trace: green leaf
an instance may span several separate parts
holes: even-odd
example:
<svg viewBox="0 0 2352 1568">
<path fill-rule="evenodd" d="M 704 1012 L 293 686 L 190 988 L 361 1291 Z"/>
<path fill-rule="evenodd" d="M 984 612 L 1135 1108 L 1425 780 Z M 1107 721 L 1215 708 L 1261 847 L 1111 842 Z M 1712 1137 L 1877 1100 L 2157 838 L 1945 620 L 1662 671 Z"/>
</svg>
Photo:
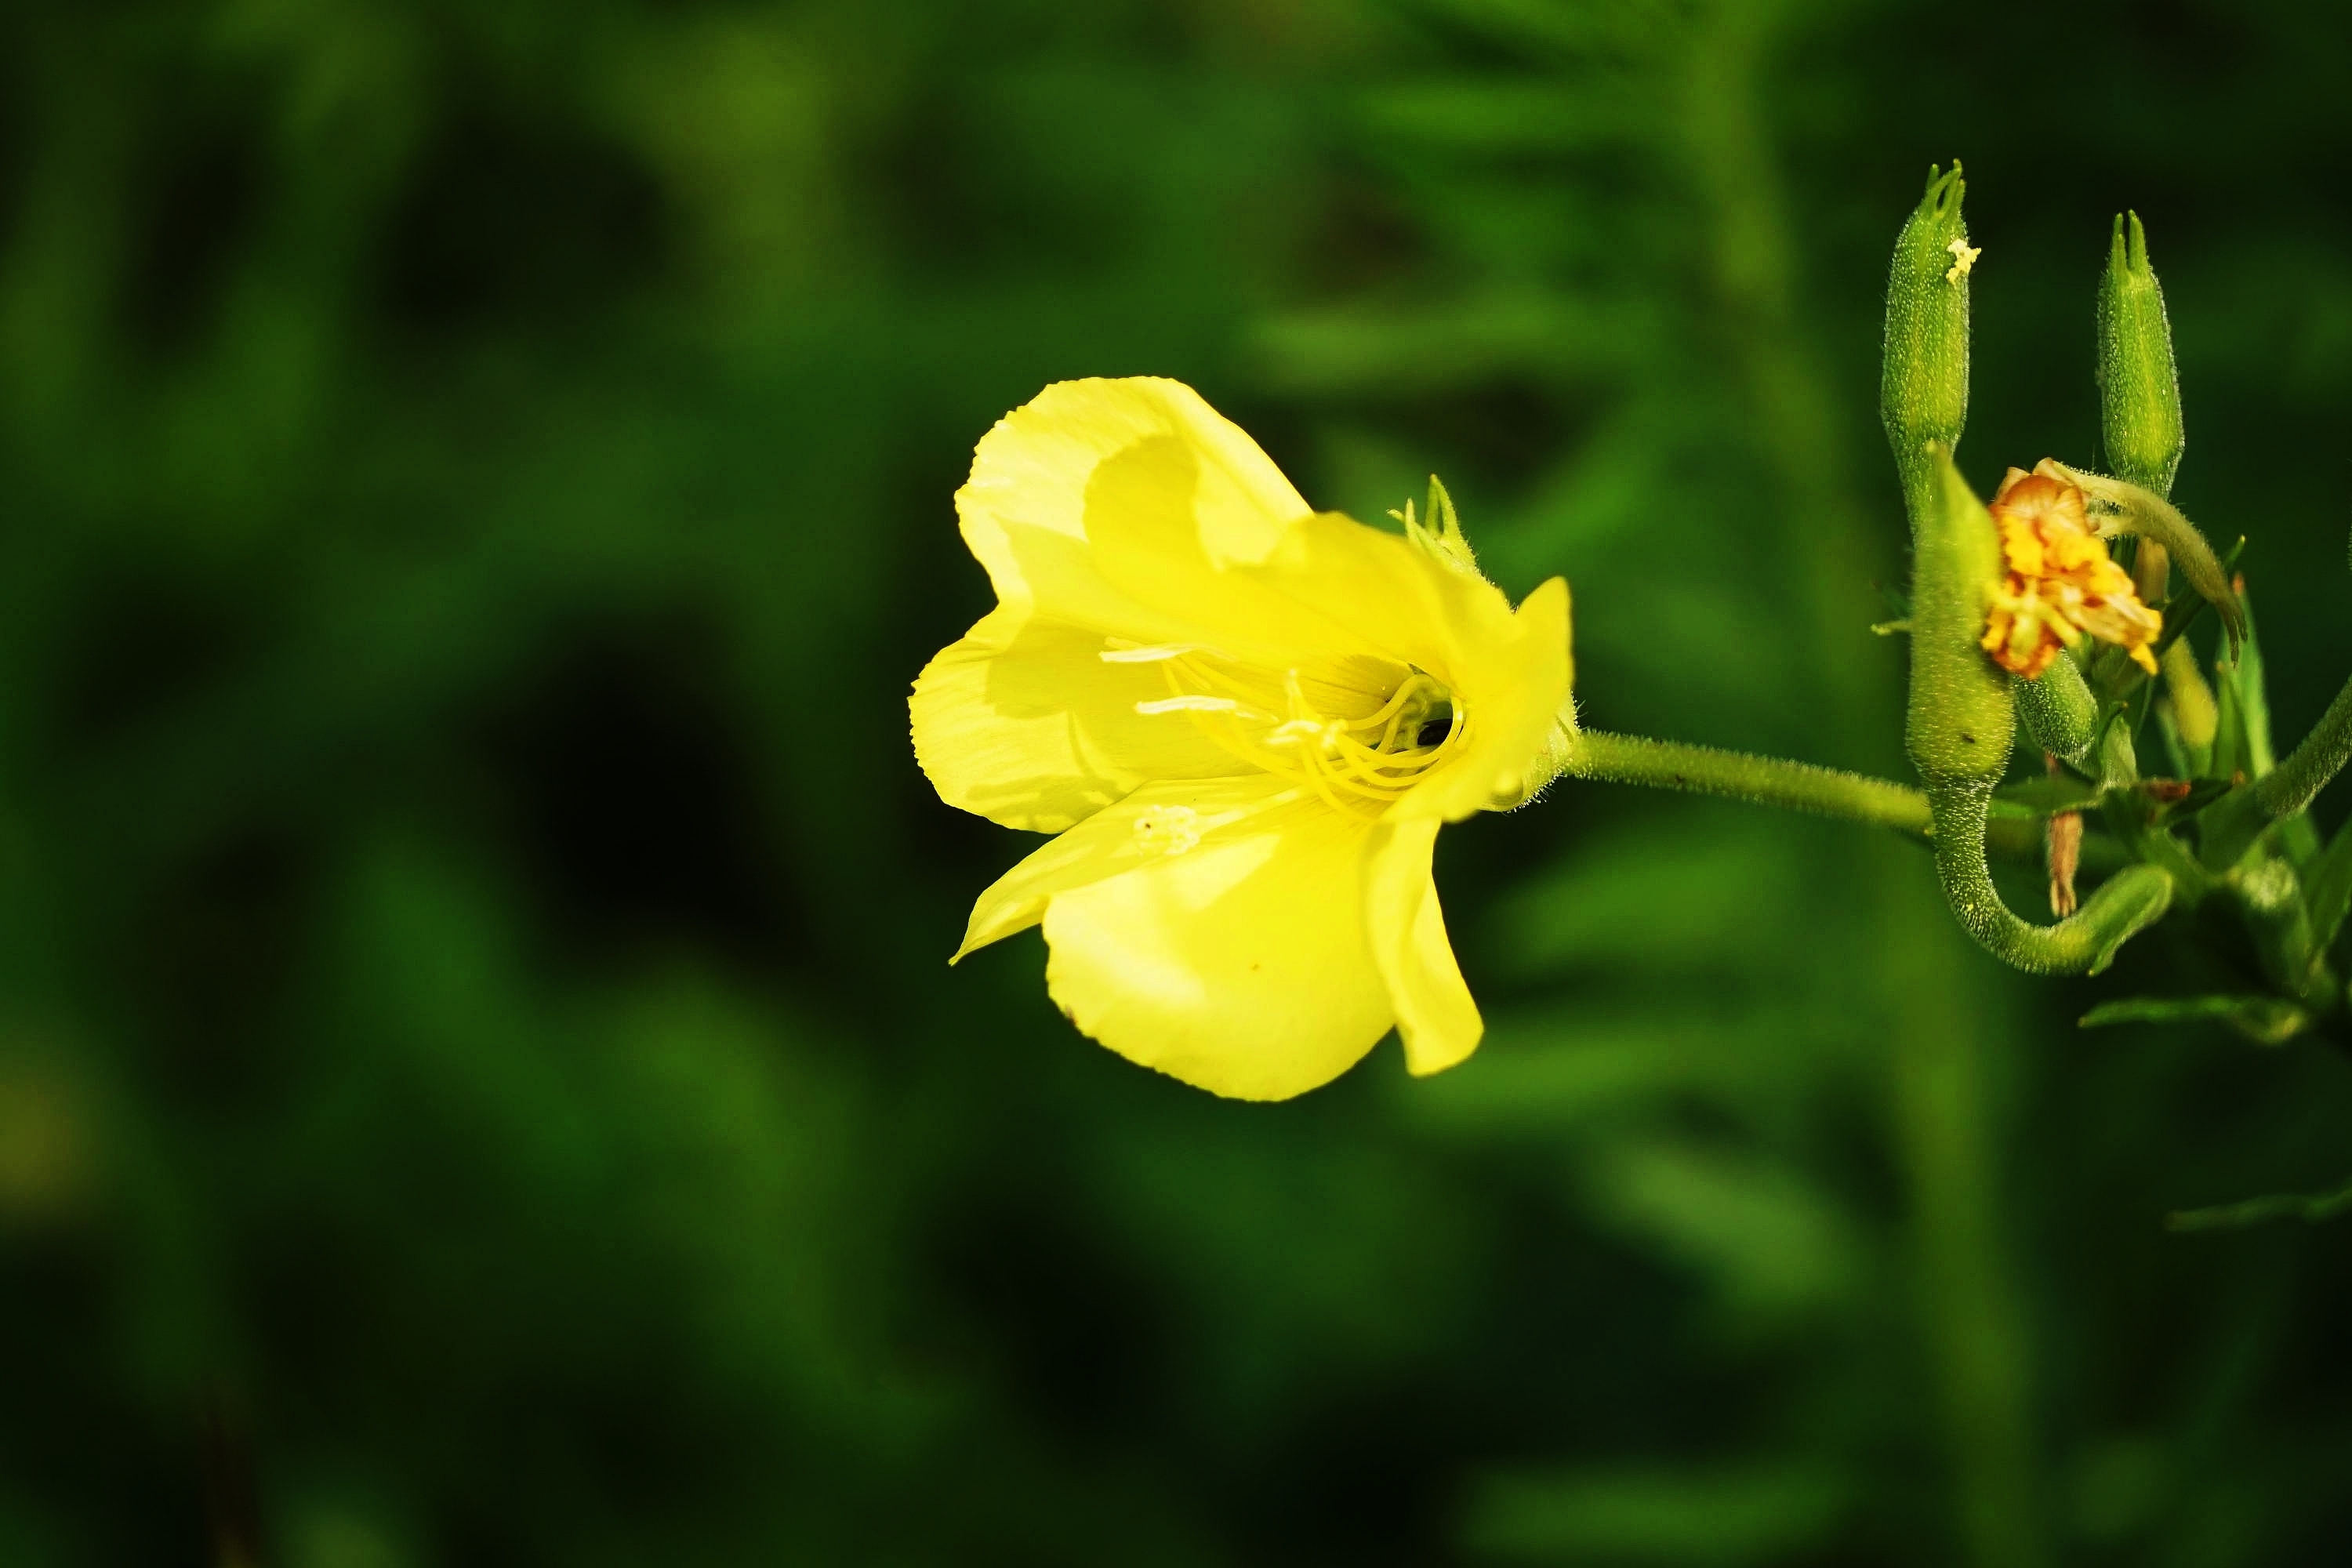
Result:
<svg viewBox="0 0 2352 1568">
<path fill-rule="evenodd" d="M 2236 762 L 2252 778 L 2260 778 L 2275 765 L 2263 665 L 2250 604 L 2242 598 L 2245 615 L 2244 631 L 2233 656 L 2216 658 L 2215 673 L 2223 701 L 2234 700 L 2242 748 Z M 2220 746 L 2217 740 L 2215 758 L 2219 773 Z"/>
<path fill-rule="evenodd" d="M 1484 1478 L 1471 1491 L 1465 1542 L 1479 1556 L 1505 1561 L 1727 1564 L 1787 1560 L 1817 1544 L 1833 1531 L 1848 1498 L 1834 1471 L 1801 1463 L 1722 1468 L 1575 1468 L 1554 1472 L 1506 1471 Z"/>
<path fill-rule="evenodd" d="M 1738 1320 L 1752 1322 L 1799 1316 L 1850 1300 L 1863 1277 L 1863 1247 L 1857 1222 L 1839 1198 L 1794 1165 L 1715 1142 L 1638 1131 L 1604 1145 L 1586 1175 L 1589 1200 L 1608 1224 L 1701 1277 Z"/>
<path fill-rule="evenodd" d="M 2279 998 L 2257 995 L 2212 995 L 2179 998 L 2126 998 L 2101 1004 L 2082 1016 L 2077 1026 L 2090 1028 L 2133 1023 L 2171 1024 L 2221 1021 L 2259 1044 L 2281 1044 L 2305 1030 L 2312 1021 L 2303 1008 Z"/>
<path fill-rule="evenodd" d="M 2097 785 L 2071 773 L 2063 773 L 2002 784 L 1995 791 L 1996 801 L 2024 808 L 2039 817 L 2063 812 L 2083 810 L 2097 805 L 2102 793 Z"/>
<path fill-rule="evenodd" d="M 2352 821 L 2344 825 L 2305 874 L 2306 897 L 2315 944 L 2323 952 L 2334 942 L 2352 906 Z"/>
<path fill-rule="evenodd" d="M 2284 1194 L 2265 1195 L 2230 1205 L 2174 1212 L 2167 1216 L 2166 1228 L 2178 1232 L 2237 1229 L 2278 1219 L 2300 1219 L 2307 1223 L 2320 1223 L 2352 1211 L 2352 1183 L 2335 1191 L 2318 1195 Z"/>
</svg>

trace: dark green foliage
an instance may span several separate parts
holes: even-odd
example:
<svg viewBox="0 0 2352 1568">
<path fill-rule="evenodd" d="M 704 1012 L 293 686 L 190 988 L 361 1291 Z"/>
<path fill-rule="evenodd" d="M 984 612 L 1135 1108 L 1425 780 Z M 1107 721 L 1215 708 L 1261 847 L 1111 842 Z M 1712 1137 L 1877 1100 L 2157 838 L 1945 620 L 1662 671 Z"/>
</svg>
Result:
<svg viewBox="0 0 2352 1568">
<path fill-rule="evenodd" d="M 908 754 L 905 683 L 989 603 L 949 503 L 979 434 L 1056 377 L 1178 374 L 1255 433 L 1316 502 L 1375 518 L 1443 473 L 1483 563 L 1516 595 L 1557 571 L 1576 586 L 1580 699 L 1596 725 L 1894 773 L 1903 647 L 1868 631 L 1904 572 L 1902 504 L 1873 422 L 1887 237 L 1930 159 L 1967 157 L 1979 297 L 1968 479 L 2089 452 L 2100 428 L 2085 295 L 2115 209 L 2155 226 L 2199 438 L 2179 500 L 2220 541 L 2245 535 L 2279 736 L 2301 735 L 2346 673 L 2339 437 L 2352 408 L 2352 211 L 2343 201 L 2345 42 L 2328 7 L 1658 5 L 1605 0 L 815 0 L 798 5 L 211 0 L 6 9 L 0 31 L 0 1562 L 47 1564 L 659 1564 L 2302 1563 L 2341 1551 L 2352 1404 L 2342 1226 L 2176 1237 L 2163 1216 L 2271 1192 L 2331 1192 L 2352 1165 L 2352 1080 L 2323 1043 L 2255 1050 L 2221 1027 L 2073 1029 L 2103 997 L 2252 993 L 2263 960 L 2142 937 L 2105 983 L 2016 981 L 1967 944 L 1917 848 L 1843 826 L 1584 783 L 1447 835 L 1440 881 L 1492 1037 L 1465 1068 L 1409 1082 L 1392 1046 L 1328 1091 L 1275 1109 L 1223 1104 L 1130 1067 L 1072 1034 L 1045 997 L 1034 937 L 945 968 L 971 897 L 1032 842 L 939 805 Z"/>
</svg>

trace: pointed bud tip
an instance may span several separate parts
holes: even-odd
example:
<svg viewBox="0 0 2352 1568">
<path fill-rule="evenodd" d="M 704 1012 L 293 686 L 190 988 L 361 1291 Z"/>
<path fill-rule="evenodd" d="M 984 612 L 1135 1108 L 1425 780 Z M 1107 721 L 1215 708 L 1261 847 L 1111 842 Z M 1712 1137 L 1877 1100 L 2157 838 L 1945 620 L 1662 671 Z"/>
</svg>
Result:
<svg viewBox="0 0 2352 1568">
<path fill-rule="evenodd" d="M 2111 273 L 2119 279 L 2143 284 L 2154 282 L 2154 275 L 2148 254 L 2145 227 L 2135 211 L 2127 209 L 2114 218 L 2108 262 Z"/>
<path fill-rule="evenodd" d="M 2106 270 L 2100 280 L 2096 308 L 2099 347 L 2096 373 L 2102 394 L 2102 430 L 2116 473 L 2162 496 L 2168 491 L 2185 445 L 2178 379 L 2162 289 L 2149 259 L 2145 228 L 2136 211 L 2127 209 L 2114 219 Z"/>
</svg>

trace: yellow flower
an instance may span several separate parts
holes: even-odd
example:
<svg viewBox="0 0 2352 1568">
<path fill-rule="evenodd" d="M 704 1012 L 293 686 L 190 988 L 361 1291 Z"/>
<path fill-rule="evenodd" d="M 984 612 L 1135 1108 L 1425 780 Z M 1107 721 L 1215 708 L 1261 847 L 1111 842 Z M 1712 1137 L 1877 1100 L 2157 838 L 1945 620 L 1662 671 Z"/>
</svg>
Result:
<svg viewBox="0 0 2352 1568">
<path fill-rule="evenodd" d="M 1276 1100 L 1329 1081 L 1396 1027 L 1414 1073 L 1435 1072 L 1467 1057 L 1483 1029 L 1446 936 L 1430 867 L 1440 824 L 1523 803 L 1550 780 L 1572 722 L 1567 585 L 1548 581 L 1517 610 L 1476 572 L 1453 522 L 1398 535 L 1311 509 L 1252 440 L 1180 382 L 1143 378 L 1058 383 L 1002 421 L 982 440 L 958 504 L 963 539 L 991 576 L 1000 605 L 922 671 L 910 703 L 917 757 L 944 801 L 1012 827 L 1059 834 L 981 895 L 957 957 L 1042 921 L 1050 994 L 1079 1028 L 1129 1058 L 1225 1096 Z"/>
<path fill-rule="evenodd" d="M 2105 543 L 2088 519 L 2084 493 L 2046 459 L 2032 474 L 2011 467 L 1988 508 L 2000 529 L 2008 574 L 1994 597 L 1981 645 L 2003 668 L 2028 679 L 2041 675 L 2063 648 L 2074 647 L 2083 633 L 2122 646 L 2151 675 L 2158 669 L 2150 645 L 2161 631 L 2161 616 L 2139 601 L 2130 575 L 2110 559 Z"/>
</svg>

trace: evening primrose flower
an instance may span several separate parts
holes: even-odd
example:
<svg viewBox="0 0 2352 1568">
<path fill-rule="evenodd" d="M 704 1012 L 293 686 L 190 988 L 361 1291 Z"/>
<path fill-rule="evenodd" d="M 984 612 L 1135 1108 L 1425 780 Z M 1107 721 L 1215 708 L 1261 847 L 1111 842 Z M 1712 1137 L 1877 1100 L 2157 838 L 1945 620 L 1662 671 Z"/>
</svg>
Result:
<svg viewBox="0 0 2352 1568">
<path fill-rule="evenodd" d="M 2087 514 L 2084 493 L 2046 458 L 2032 473 L 2011 467 L 1988 508 L 2000 531 L 2008 574 L 1995 594 L 1981 645 L 2003 668 L 2029 679 L 2042 673 L 2063 648 L 2076 646 L 2084 633 L 2122 647 L 2151 676 L 2158 668 L 2150 646 L 2162 629 L 2162 617 L 2139 600 L 2129 574 L 2110 558 L 2106 545 Z"/>
<path fill-rule="evenodd" d="M 1435 1072 L 1468 1056 L 1483 1028 L 1449 944 L 1431 871 L 1439 825 L 1526 802 L 1558 773 L 1573 725 L 1566 584 L 1548 581 L 1517 609 L 1476 571 L 1449 509 L 1399 535 L 1311 509 L 1252 440 L 1180 382 L 1139 378 L 1059 383 L 1003 419 L 982 439 L 957 502 L 963 540 L 989 574 L 1000 604 L 919 676 L 909 708 L 918 760 L 944 801 L 1009 826 L 1058 835 L 981 895 L 956 957 L 1042 922 L 1050 995 L 1080 1029 L 1127 1058 L 1223 1096 L 1280 1100 L 1329 1081 L 1395 1027 L 1414 1073 Z"/>
</svg>

